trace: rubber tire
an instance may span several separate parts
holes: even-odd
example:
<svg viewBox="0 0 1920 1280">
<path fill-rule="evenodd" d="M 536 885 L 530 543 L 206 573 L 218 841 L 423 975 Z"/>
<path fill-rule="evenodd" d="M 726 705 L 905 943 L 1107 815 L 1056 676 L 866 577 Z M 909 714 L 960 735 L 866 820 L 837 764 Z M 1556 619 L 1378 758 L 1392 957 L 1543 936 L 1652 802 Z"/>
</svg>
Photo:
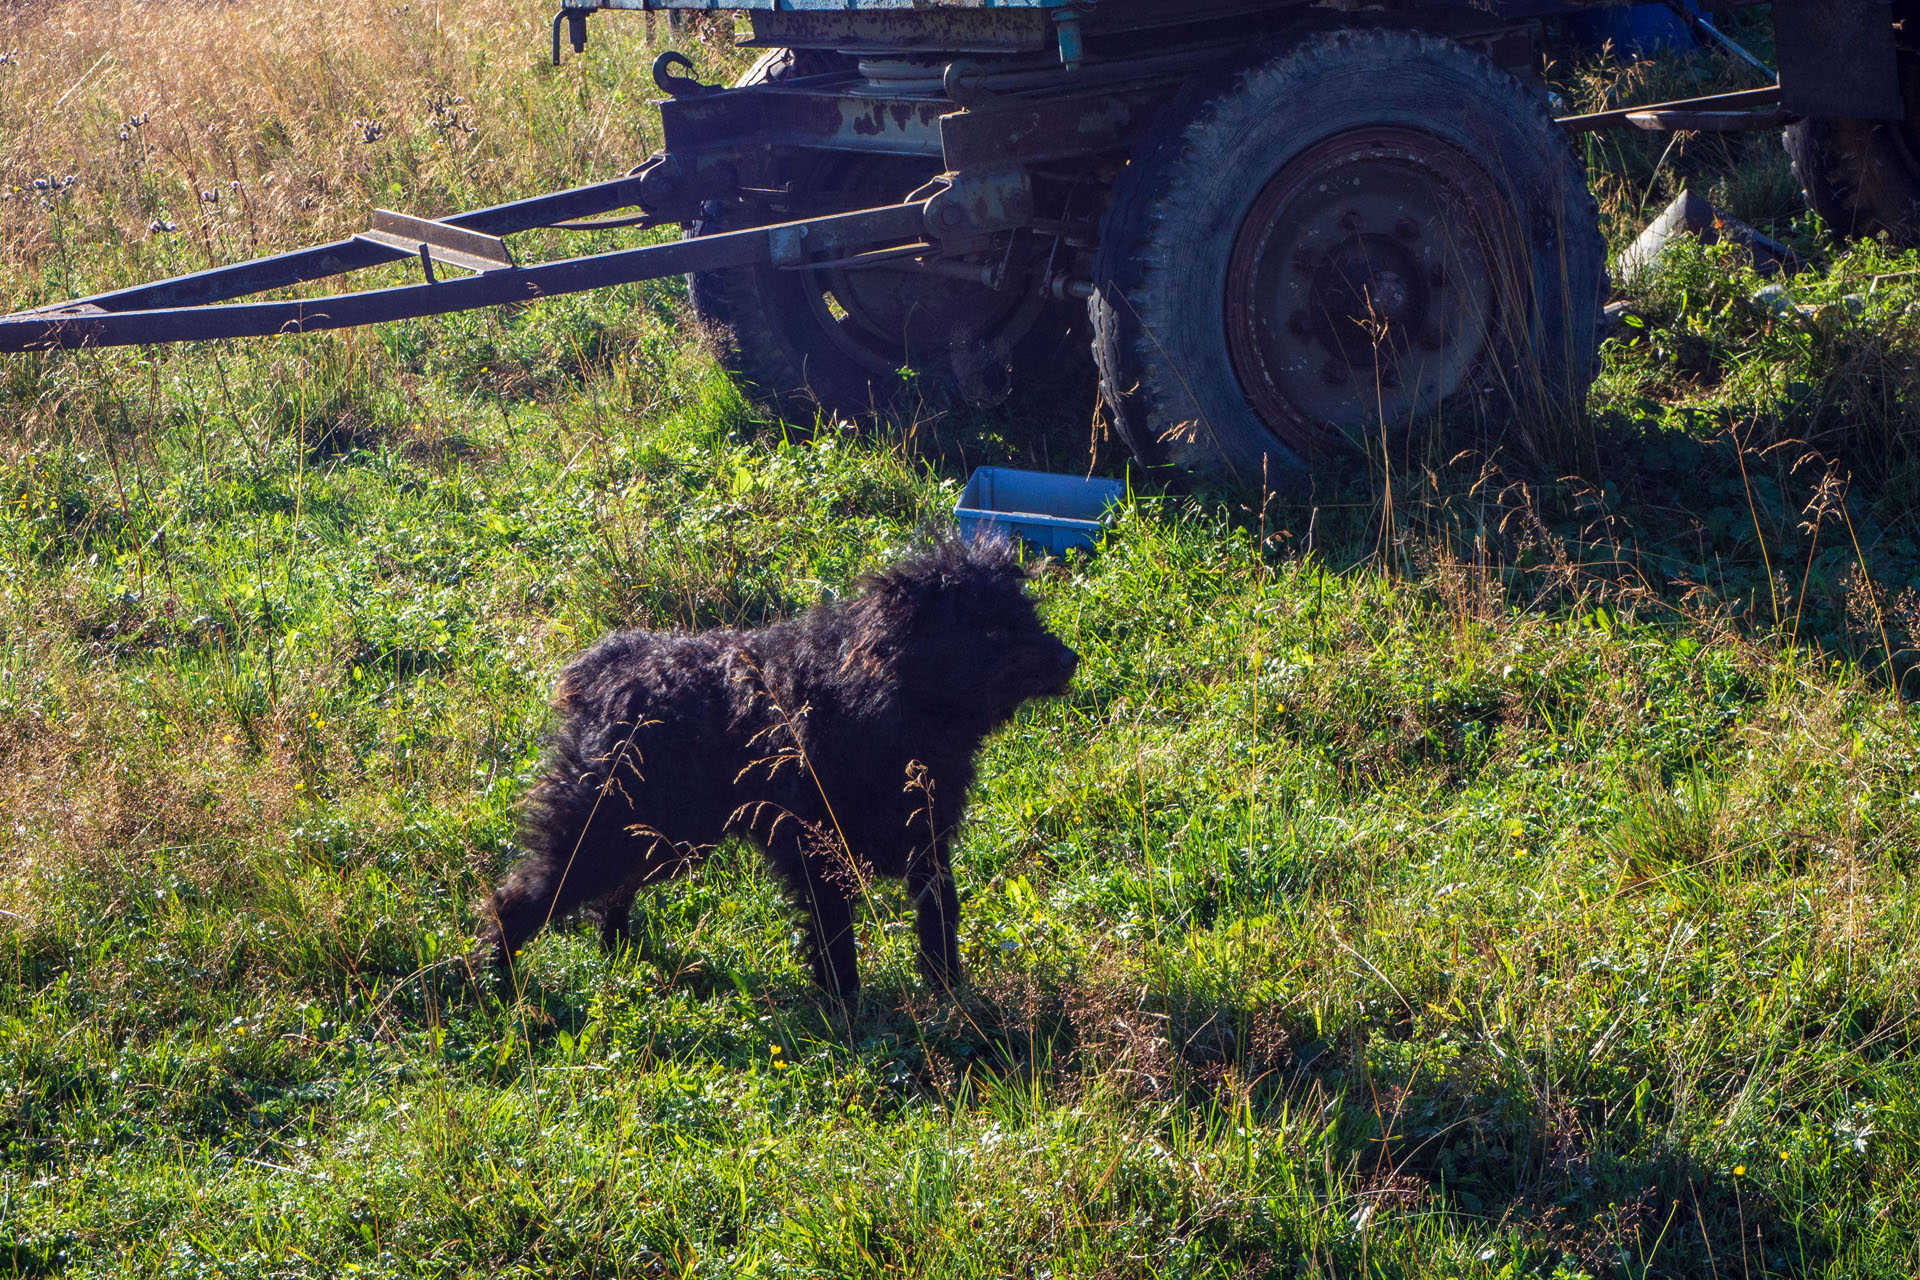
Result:
<svg viewBox="0 0 1920 1280">
<path fill-rule="evenodd" d="M 697 316 L 722 338 L 721 359 L 734 376 L 789 409 L 814 380 L 828 392 L 819 402 L 844 402 L 867 388 L 867 373 L 848 360 L 815 355 L 806 339 L 805 324 L 797 326 L 784 318 L 805 315 L 806 304 L 797 275 L 761 267 L 690 273 L 687 277 L 690 303 Z M 764 53 L 732 85 L 739 88 L 839 70 L 850 65 L 848 58 L 828 51 L 775 48 Z M 688 232 L 689 238 L 729 230 L 719 216 L 698 221 Z"/>
<path fill-rule="evenodd" d="M 1786 126 L 1782 140 L 1808 204 L 1840 237 L 1855 238 L 1884 235 L 1894 247 L 1911 248 L 1920 245 L 1920 101 L 1915 101 L 1920 85 L 1920 56 L 1903 52 L 1898 57 L 1908 116 L 1904 122 L 1850 118 L 1808 118 Z"/>
<path fill-rule="evenodd" d="M 789 416 L 810 417 L 818 410 L 854 417 L 895 408 L 944 407 L 969 400 L 1001 401 L 1014 396 L 1047 403 L 1074 384 L 1092 390 L 1083 309 L 1076 304 L 1043 302 L 1017 323 L 1021 331 L 1005 336 L 1008 384 L 995 387 L 996 359 L 982 344 L 982 372 L 976 385 L 965 389 L 943 359 L 933 368 L 920 367 L 911 381 L 851 357 L 822 331 L 806 274 L 761 265 L 688 275 L 689 300 L 696 314 L 723 337 L 722 360 L 732 374 Z M 768 50 L 735 84 L 739 87 L 850 68 L 852 59 L 828 50 Z M 729 230 L 723 215 L 696 222 L 689 234 L 695 236 Z M 902 348 L 894 368 L 913 365 L 917 354 Z M 930 287 L 951 290 L 957 286 L 929 277 Z M 918 182 L 889 196 L 904 199 Z"/>
<path fill-rule="evenodd" d="M 1183 90 L 1143 137 L 1115 186 L 1102 229 L 1090 310 L 1103 401 L 1117 431 L 1138 456 L 1254 484 L 1306 471 L 1313 461 L 1276 438 L 1250 405 L 1228 354 L 1225 308 L 1227 265 L 1243 220 L 1267 183 L 1287 162 L 1338 134 L 1372 126 L 1410 127 L 1438 137 L 1477 163 L 1504 195 L 1524 240 L 1535 295 L 1523 334 L 1508 335 L 1515 385 L 1535 389 L 1521 413 L 1576 414 L 1595 375 L 1605 283 L 1605 250 L 1584 169 L 1542 101 L 1481 55 L 1443 39 L 1404 30 L 1350 30 L 1317 35 L 1238 70 L 1220 87 Z"/>
</svg>

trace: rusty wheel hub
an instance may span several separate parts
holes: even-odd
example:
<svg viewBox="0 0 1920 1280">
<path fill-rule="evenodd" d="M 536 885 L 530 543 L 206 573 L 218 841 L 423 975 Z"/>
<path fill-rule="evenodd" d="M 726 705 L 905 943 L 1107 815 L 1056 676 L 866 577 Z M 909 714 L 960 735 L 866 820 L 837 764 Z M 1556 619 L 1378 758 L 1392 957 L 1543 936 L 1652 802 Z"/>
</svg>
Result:
<svg viewBox="0 0 1920 1280">
<path fill-rule="evenodd" d="M 840 350 L 873 373 L 892 373 L 904 364 L 946 359 L 955 348 L 998 342 L 1008 347 L 1030 326 L 1042 301 L 1033 290 L 1001 290 L 907 270 L 868 267 L 856 269 L 832 268 L 806 271 L 808 301 L 822 330 Z M 828 192 L 844 198 L 849 209 L 900 200 L 930 177 L 924 162 L 908 157 L 851 154 L 830 157 L 807 179 L 806 190 L 815 197 Z"/>
<path fill-rule="evenodd" d="M 1263 187 L 1232 244 L 1225 303 L 1229 354 L 1244 393 L 1267 427 L 1287 445 L 1304 453 L 1356 428 L 1402 426 L 1466 385 L 1491 356 L 1504 316 L 1524 314 L 1522 255 L 1508 205 L 1493 182 L 1459 150 L 1430 135 L 1401 127 L 1373 127 L 1336 135 L 1290 161 Z"/>
</svg>

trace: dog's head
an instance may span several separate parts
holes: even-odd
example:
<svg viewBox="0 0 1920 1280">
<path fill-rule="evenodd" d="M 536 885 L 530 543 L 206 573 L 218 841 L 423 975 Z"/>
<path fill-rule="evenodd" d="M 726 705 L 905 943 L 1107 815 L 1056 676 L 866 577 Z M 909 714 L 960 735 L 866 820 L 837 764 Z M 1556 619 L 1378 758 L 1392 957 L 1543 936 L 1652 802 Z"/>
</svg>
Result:
<svg viewBox="0 0 1920 1280">
<path fill-rule="evenodd" d="M 898 565 L 874 579 L 866 601 L 872 606 L 863 621 L 870 636 L 876 628 L 884 633 L 894 674 L 909 695 L 989 727 L 1005 720 L 1027 699 L 1064 694 L 1078 665 L 1078 655 L 1044 627 L 1025 588 L 1027 578 L 1014 545 L 1005 541 L 953 541 Z"/>
</svg>

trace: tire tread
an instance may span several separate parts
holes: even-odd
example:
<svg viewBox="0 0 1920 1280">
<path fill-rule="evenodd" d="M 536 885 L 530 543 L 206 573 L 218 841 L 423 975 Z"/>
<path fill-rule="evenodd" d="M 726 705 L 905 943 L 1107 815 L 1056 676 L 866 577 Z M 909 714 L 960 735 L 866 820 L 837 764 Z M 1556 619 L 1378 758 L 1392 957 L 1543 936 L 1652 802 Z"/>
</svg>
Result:
<svg viewBox="0 0 1920 1280">
<path fill-rule="evenodd" d="M 1241 137 L 1266 125 L 1275 104 L 1306 87 L 1336 83 L 1376 60 L 1417 59 L 1454 80 L 1460 93 L 1500 103 L 1502 109 L 1522 119 L 1528 135 L 1562 151 L 1539 161 L 1544 168 L 1561 165 L 1557 180 L 1570 198 L 1568 257 L 1593 268 L 1596 287 L 1604 288 L 1604 249 L 1598 233 L 1598 210 L 1578 158 L 1565 142 L 1546 105 L 1489 60 L 1441 37 L 1393 29 L 1350 29 L 1317 35 L 1232 69 L 1225 78 L 1194 85 L 1168 105 L 1136 145 L 1132 158 L 1116 182 L 1102 231 L 1094 298 L 1090 303 L 1103 403 L 1121 437 L 1145 460 L 1216 471 L 1225 455 L 1230 469 L 1242 472 L 1250 458 L 1202 422 L 1161 440 L 1158 433 L 1193 421 L 1197 407 L 1181 376 L 1155 354 L 1155 330 L 1180 309 L 1168 268 L 1190 248 L 1180 232 L 1190 223 L 1188 192 L 1200 178 L 1230 164 Z M 1598 369 L 1599 299 L 1595 299 L 1592 340 L 1565 372 L 1572 390 L 1582 394 Z M 1267 460 L 1298 468 L 1306 461 L 1274 440 L 1265 446 Z"/>
</svg>

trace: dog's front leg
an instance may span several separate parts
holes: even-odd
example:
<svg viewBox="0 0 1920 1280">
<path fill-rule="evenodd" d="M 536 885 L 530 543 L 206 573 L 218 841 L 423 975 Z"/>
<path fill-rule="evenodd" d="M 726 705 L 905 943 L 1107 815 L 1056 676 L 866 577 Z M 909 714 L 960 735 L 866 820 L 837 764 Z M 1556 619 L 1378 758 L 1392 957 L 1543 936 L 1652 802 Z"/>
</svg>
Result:
<svg viewBox="0 0 1920 1280">
<path fill-rule="evenodd" d="M 908 886 L 915 905 L 919 966 L 925 979 L 937 988 L 950 992 L 958 988 L 962 980 L 957 940 L 959 908 L 945 841 L 941 842 L 909 865 Z"/>
<path fill-rule="evenodd" d="M 824 875 L 808 860 L 797 856 L 799 874 L 792 879 L 799 903 L 808 916 L 808 958 L 817 987 L 852 1012 L 857 1006 L 859 984 L 851 904 L 843 887 L 829 874 Z"/>
</svg>

